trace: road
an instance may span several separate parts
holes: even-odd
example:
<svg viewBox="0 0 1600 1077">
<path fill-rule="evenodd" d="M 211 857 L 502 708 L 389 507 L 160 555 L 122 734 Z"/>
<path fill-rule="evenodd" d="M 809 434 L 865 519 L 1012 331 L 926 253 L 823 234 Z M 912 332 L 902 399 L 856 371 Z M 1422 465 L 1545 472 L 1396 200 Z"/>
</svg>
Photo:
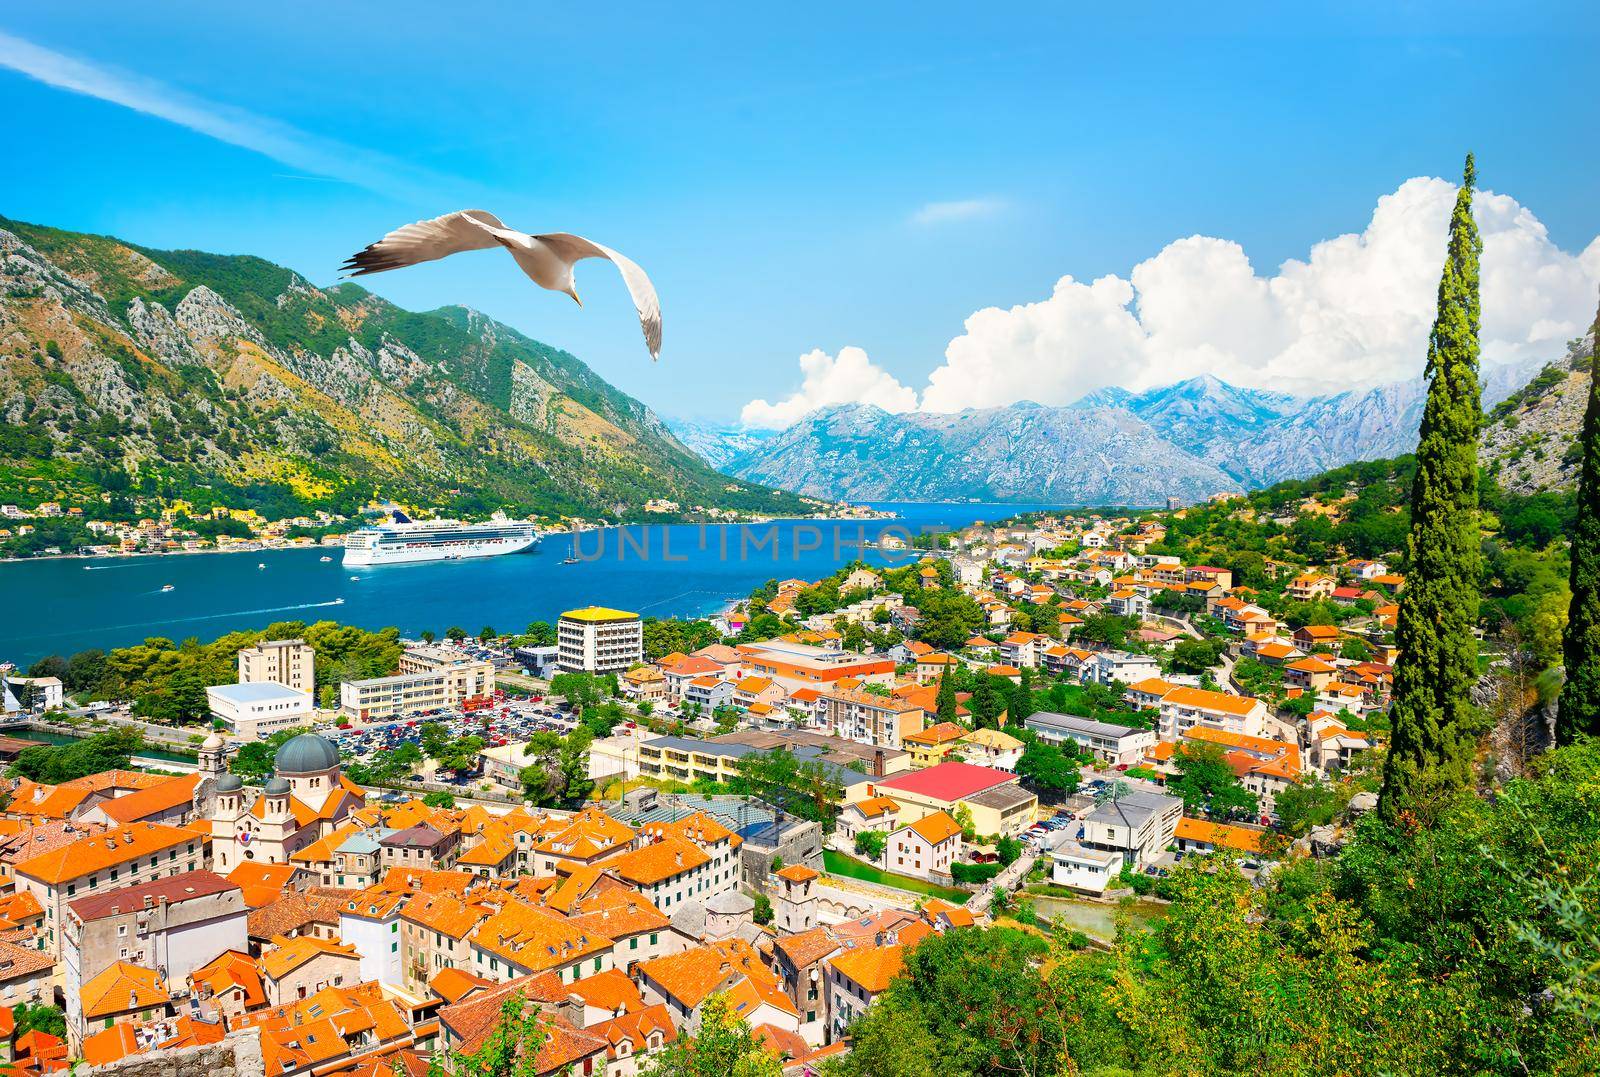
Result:
<svg viewBox="0 0 1600 1077">
<path fill-rule="evenodd" d="M 987 912 L 997 888 L 1004 888 L 1009 892 L 1015 889 L 1018 882 L 1025 878 L 1037 859 L 1036 854 L 1025 850 L 1021 856 L 998 874 L 966 903 L 966 908 L 975 915 Z"/>
</svg>

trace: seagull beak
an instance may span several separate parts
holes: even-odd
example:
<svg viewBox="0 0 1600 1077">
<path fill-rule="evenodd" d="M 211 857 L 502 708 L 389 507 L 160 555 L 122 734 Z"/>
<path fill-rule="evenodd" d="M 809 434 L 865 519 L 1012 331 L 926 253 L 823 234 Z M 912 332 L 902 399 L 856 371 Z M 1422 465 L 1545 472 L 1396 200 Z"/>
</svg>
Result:
<svg viewBox="0 0 1600 1077">
<path fill-rule="evenodd" d="M 572 297 L 577 304 L 582 307 L 582 302 L 577 293 L 574 287 L 569 287 L 565 293 Z"/>
</svg>

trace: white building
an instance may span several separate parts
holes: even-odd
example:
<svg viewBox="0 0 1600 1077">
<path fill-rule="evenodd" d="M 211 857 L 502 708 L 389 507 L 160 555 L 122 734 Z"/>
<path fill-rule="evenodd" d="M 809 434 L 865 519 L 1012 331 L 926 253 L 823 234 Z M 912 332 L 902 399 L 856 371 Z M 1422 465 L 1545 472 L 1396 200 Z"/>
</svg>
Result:
<svg viewBox="0 0 1600 1077">
<path fill-rule="evenodd" d="M 558 620 L 558 666 L 565 672 L 620 673 L 643 661 L 642 620 L 638 614 L 602 607 L 587 607 L 564 612 Z"/>
<path fill-rule="evenodd" d="M 1096 894 L 1102 894 L 1120 874 L 1124 863 L 1124 854 L 1120 851 L 1089 848 L 1067 838 L 1057 843 L 1049 852 L 1052 868 L 1052 883 Z"/>
<path fill-rule="evenodd" d="M 382 721 L 426 710 L 456 707 L 467 699 L 492 695 L 495 689 L 494 667 L 486 661 L 471 660 L 427 670 L 404 672 L 391 676 L 342 682 L 340 689 L 340 711 L 344 716 L 363 721 Z M 402 670 L 406 670 L 406 656 L 402 656 Z"/>
<path fill-rule="evenodd" d="M 270 681 L 209 686 L 206 690 L 209 707 L 214 717 L 220 720 L 234 737 L 246 741 L 262 740 L 279 730 L 312 724 L 316 713 L 311 693 Z"/>
<path fill-rule="evenodd" d="M 3 687 L 3 710 L 7 715 L 24 711 L 40 711 L 64 706 L 64 686 L 57 677 L 31 677 L 7 676 L 0 679 L 0 683 Z"/>
<path fill-rule="evenodd" d="M 1024 720 L 1025 727 L 1035 732 L 1042 741 L 1058 745 L 1070 742 L 1088 750 L 1105 762 L 1115 765 L 1135 765 L 1141 761 L 1147 750 L 1155 746 L 1157 739 L 1155 731 L 1130 727 L 1052 712 L 1037 712 Z"/>
<path fill-rule="evenodd" d="M 242 648 L 238 653 L 238 681 L 243 684 L 270 682 L 308 693 L 315 692 L 314 649 L 301 639 L 260 641 L 256 646 Z"/>
</svg>

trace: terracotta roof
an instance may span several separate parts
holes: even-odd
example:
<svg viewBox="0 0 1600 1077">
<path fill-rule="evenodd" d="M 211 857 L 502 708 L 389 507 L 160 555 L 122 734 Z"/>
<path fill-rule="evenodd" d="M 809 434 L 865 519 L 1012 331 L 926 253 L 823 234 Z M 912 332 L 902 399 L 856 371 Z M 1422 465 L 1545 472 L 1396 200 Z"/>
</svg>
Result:
<svg viewBox="0 0 1600 1077">
<path fill-rule="evenodd" d="M 115 823 L 133 822 L 181 806 L 192 804 L 194 791 L 200 780 L 198 773 L 184 776 L 170 778 L 162 783 L 127 794 L 100 805 L 100 811 Z"/>
<path fill-rule="evenodd" d="M 105 831 L 102 835 L 88 837 L 14 865 L 16 872 L 52 885 L 59 884 L 169 849 L 201 841 L 194 833 L 162 824 L 139 822 Z"/>
<path fill-rule="evenodd" d="M 931 844 L 935 845 L 961 834 L 962 830 L 960 826 L 953 818 L 943 811 L 937 811 L 911 824 L 910 828 Z"/>
<path fill-rule="evenodd" d="M 260 972 L 255 960 L 242 951 L 227 950 L 189 975 L 192 988 L 207 988 L 214 996 L 235 990 L 239 992 L 246 1009 L 252 1009 L 265 1004 L 266 999 Z"/>
<path fill-rule="evenodd" d="M 237 885 L 207 869 L 201 869 L 80 898 L 69 903 L 69 908 L 79 920 L 86 922 L 133 911 L 150 905 L 171 904 L 241 890 Z"/>
<path fill-rule="evenodd" d="M 1247 852 L 1260 853 L 1262 846 L 1263 831 L 1242 826 L 1224 825 L 1185 816 L 1178 821 L 1174 837 Z"/>
<path fill-rule="evenodd" d="M 756 950 L 744 940 L 735 938 L 643 962 L 638 965 L 640 973 L 658 985 L 676 1000 L 692 1010 L 714 991 L 730 991 L 741 979 L 750 982 L 762 1002 L 769 1002 L 791 1013 L 795 1012 L 792 1002 L 777 988 L 775 978 L 762 962 Z"/>
<path fill-rule="evenodd" d="M 526 1001 L 533 1003 L 557 1003 L 565 1000 L 567 992 L 552 973 L 538 976 L 523 977 L 500 986 L 497 990 L 473 994 L 465 1000 L 440 1009 L 440 1018 L 456 1036 L 455 1049 L 463 1054 L 470 1054 L 478 1049 L 499 1021 L 502 1004 L 507 997 L 520 992 Z M 574 1029 L 569 1022 L 557 1015 L 549 1019 L 546 1025 L 548 1036 L 541 1045 L 534 1064 L 538 1073 L 559 1072 L 565 1067 L 582 1059 L 605 1051 L 608 1045 L 606 1040 L 590 1031 Z"/>
<path fill-rule="evenodd" d="M 879 947 L 861 947 L 847 951 L 832 958 L 830 963 L 840 973 L 870 993 L 876 994 L 887 989 L 891 980 L 900 974 L 904 967 L 904 948 L 898 945 Z"/>
<path fill-rule="evenodd" d="M 96 1019 L 167 1004 L 171 1000 L 166 985 L 158 972 L 125 961 L 116 961 L 85 983 L 80 992 L 83 1013 L 86 1018 Z"/>
<path fill-rule="evenodd" d="M 801 864 L 794 864 L 786 866 L 775 873 L 780 878 L 793 882 L 804 882 L 819 877 L 820 873 L 811 868 Z"/>
<path fill-rule="evenodd" d="M 896 814 L 899 809 L 899 804 L 891 798 L 886 796 L 874 796 L 858 802 L 854 805 L 866 818 L 872 819 L 888 814 Z"/>
<path fill-rule="evenodd" d="M 588 1005 L 616 1013 L 633 1013 L 645 1008 L 644 1000 L 638 988 L 621 969 L 612 969 L 574 981 L 568 988 L 569 992 L 578 996 Z"/>
<path fill-rule="evenodd" d="M 905 735 L 902 739 L 908 743 L 923 744 L 935 746 L 960 740 L 968 731 L 963 727 L 951 722 L 941 722 L 919 732 Z"/>
<path fill-rule="evenodd" d="M 314 959 L 325 956 L 331 956 L 359 961 L 360 956 L 353 945 L 307 935 L 288 939 L 281 936 L 273 938 L 264 950 L 258 964 L 267 979 L 278 980 Z"/>
<path fill-rule="evenodd" d="M 1238 715 L 1246 715 L 1260 705 L 1256 698 L 1189 687 L 1179 687 L 1174 689 L 1163 698 L 1163 702 L 1205 710 L 1218 711 Z"/>
<path fill-rule="evenodd" d="M 152 1050 L 188 1047 L 221 1042 L 225 1034 L 222 1022 L 207 1023 L 186 1015 L 138 1026 L 130 1023 L 122 1023 L 85 1038 L 82 1044 L 82 1055 L 85 1062 L 92 1066 L 108 1065 L 130 1055 Z M 137 1033 L 141 1029 L 146 1032 L 146 1041 L 141 1045 Z"/>
<path fill-rule="evenodd" d="M 429 983 L 429 988 L 449 1005 L 459 1002 L 474 992 L 479 992 L 493 988 L 496 982 L 461 969 L 449 967 L 438 972 Z"/>
<path fill-rule="evenodd" d="M 57 961 L 47 952 L 5 941 L 0 941 L 0 982 L 9 981 L 36 974 L 53 967 Z"/>
<path fill-rule="evenodd" d="M 422 892 L 410 898 L 400 909 L 401 917 L 429 930 L 457 940 L 465 939 L 476 926 L 495 911 L 485 905 L 466 902 L 450 893 Z"/>
</svg>

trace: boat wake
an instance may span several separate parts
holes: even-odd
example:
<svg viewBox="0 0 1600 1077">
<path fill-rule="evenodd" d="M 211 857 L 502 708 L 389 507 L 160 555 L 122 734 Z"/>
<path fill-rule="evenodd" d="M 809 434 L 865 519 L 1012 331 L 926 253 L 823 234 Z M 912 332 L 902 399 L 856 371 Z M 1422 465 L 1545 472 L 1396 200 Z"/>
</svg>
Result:
<svg viewBox="0 0 1600 1077">
<path fill-rule="evenodd" d="M 175 618 L 165 618 L 122 624 L 89 626 L 89 631 L 111 631 L 183 623 L 193 623 L 299 610 L 338 606 L 343 604 L 343 600 L 337 598 L 332 600 L 285 605 L 275 607 L 257 608 Z M 86 630 L 83 626 L 69 631 L 42 634 L 33 633 L 26 637 L 17 637 L 11 640 L 0 640 L 0 643 L 19 643 L 29 639 L 43 639 L 77 635 Z"/>
</svg>

